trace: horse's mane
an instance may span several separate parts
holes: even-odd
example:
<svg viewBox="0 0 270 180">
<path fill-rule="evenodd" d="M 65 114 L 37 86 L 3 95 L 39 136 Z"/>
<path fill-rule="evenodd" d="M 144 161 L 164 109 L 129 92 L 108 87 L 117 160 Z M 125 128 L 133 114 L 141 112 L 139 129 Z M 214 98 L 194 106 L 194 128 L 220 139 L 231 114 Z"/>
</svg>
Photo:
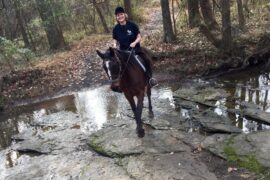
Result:
<svg viewBox="0 0 270 180">
<path fill-rule="evenodd" d="M 129 54 L 131 53 L 135 53 L 130 51 L 125 50 L 121 50 L 115 49 L 115 54 L 119 59 L 123 65 L 126 65 L 128 62 L 128 66 L 139 66 L 135 59 L 134 54 Z"/>
</svg>

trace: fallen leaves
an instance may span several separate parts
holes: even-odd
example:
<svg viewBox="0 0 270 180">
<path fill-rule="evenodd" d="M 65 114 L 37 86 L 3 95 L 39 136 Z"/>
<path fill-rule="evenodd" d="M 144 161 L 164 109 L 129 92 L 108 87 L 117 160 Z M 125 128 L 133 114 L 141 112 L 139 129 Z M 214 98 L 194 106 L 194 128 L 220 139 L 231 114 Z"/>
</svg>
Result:
<svg viewBox="0 0 270 180">
<path fill-rule="evenodd" d="M 23 70 L 13 72 L 3 78 L 2 95 L 12 101 L 40 96 L 45 95 L 49 95 L 61 90 L 65 88 L 73 88 L 75 89 L 85 85 L 89 85 L 94 82 L 97 82 L 104 78 L 103 71 L 101 65 L 101 61 L 96 57 L 95 49 L 99 48 L 100 50 L 103 42 L 108 39 L 104 39 L 98 43 L 89 42 L 90 45 L 86 46 L 87 42 L 83 41 L 84 45 L 82 46 L 74 46 L 74 49 L 65 53 L 61 52 L 55 54 L 43 61 L 33 69 Z"/>
<path fill-rule="evenodd" d="M 230 173 L 234 171 L 237 171 L 238 169 L 234 167 L 229 167 L 228 169 L 228 173 Z"/>
<path fill-rule="evenodd" d="M 196 154 L 202 152 L 203 149 L 201 144 L 198 144 L 197 147 L 192 150 L 193 153 Z"/>
</svg>

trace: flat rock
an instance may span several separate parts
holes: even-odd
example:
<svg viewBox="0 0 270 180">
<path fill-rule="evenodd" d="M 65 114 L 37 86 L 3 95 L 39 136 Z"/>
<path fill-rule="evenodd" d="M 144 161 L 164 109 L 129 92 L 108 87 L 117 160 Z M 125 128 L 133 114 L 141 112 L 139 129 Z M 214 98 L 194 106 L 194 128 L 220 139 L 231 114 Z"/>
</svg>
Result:
<svg viewBox="0 0 270 180">
<path fill-rule="evenodd" d="M 7 169 L 4 173 L 4 179 L 9 180 L 34 179 L 59 179 L 63 180 L 76 179 L 84 180 L 89 179 L 102 180 L 106 179 L 119 180 L 129 180 L 130 178 L 127 174 L 122 167 L 118 166 L 112 159 L 108 158 L 95 156 L 89 151 L 82 151 L 78 152 L 74 152 L 68 155 L 46 155 L 31 157 L 24 155 L 19 158 L 16 166 Z"/>
<path fill-rule="evenodd" d="M 269 125 L 270 125 L 270 113 L 268 112 L 263 111 L 260 107 L 252 103 L 244 102 L 242 102 L 241 105 L 244 109 L 242 110 L 242 114 L 247 117 L 249 117 L 261 123 L 263 123 Z"/>
<path fill-rule="evenodd" d="M 230 135 L 226 135 L 216 134 L 212 136 L 207 137 L 202 143 L 203 147 L 204 147 L 214 153 L 224 158 L 227 158 L 225 153 L 224 152 L 224 148 L 229 144 L 235 151 L 237 155 L 242 156 L 248 155 L 250 156 L 254 156 L 262 165 L 266 167 L 270 167 L 270 140 L 269 142 L 270 135 L 270 131 L 259 131 L 261 132 L 249 133 L 251 134 Z"/>
<path fill-rule="evenodd" d="M 186 145 L 174 137 L 180 135 L 177 135 L 182 133 L 176 130 L 154 130 L 150 128 L 146 129 L 146 133 L 144 138 L 138 138 L 135 131 L 136 127 L 135 122 L 132 123 L 121 127 L 110 127 L 102 129 L 95 133 L 90 136 L 89 140 L 89 144 L 92 148 L 98 152 L 107 156 L 116 157 L 121 157 L 129 155 L 139 154 L 146 153 L 161 153 L 178 152 L 187 151 L 191 149 Z"/>
<path fill-rule="evenodd" d="M 85 143 L 83 142 L 88 138 L 82 133 L 76 129 L 53 129 L 53 130 L 42 132 L 42 131 L 26 138 L 24 134 L 20 134 L 23 136 L 18 135 L 13 138 L 24 139 L 11 146 L 12 149 L 21 152 L 33 152 L 43 154 L 49 154 L 49 153 L 53 154 L 68 153 L 79 150 L 81 145 L 82 147 Z"/>
<path fill-rule="evenodd" d="M 216 106 L 216 102 L 223 99 L 228 97 L 230 95 L 223 89 L 209 87 L 203 88 L 187 87 L 183 87 L 185 88 L 181 88 L 174 92 L 174 96 L 179 97 L 183 99 L 195 102 L 209 106 L 214 107 L 212 106 Z"/>
<path fill-rule="evenodd" d="M 136 179 L 145 180 L 156 179 L 154 180 L 177 179 L 181 179 L 186 180 L 184 179 L 201 180 L 203 179 L 208 180 L 213 180 L 217 179 L 213 173 L 209 172 L 206 166 L 201 162 L 200 162 L 188 153 L 183 152 L 181 153 L 157 154 L 143 154 L 143 155 L 127 157 L 122 160 L 122 164 L 128 173 L 129 174 Z"/>
<path fill-rule="evenodd" d="M 60 112 L 35 118 L 31 126 L 20 133 L 12 137 L 12 139 L 18 142 L 10 146 L 12 149 L 24 153 L 31 152 L 42 154 L 55 154 L 68 153 L 79 150 L 81 146 L 84 145 L 87 138 L 87 135 L 82 132 L 77 126 L 79 126 L 83 123 L 80 118 L 76 114 L 71 112 L 62 111 Z"/>
<path fill-rule="evenodd" d="M 236 127 L 231 124 L 231 120 L 229 118 L 222 115 L 219 115 L 214 112 L 215 111 L 209 110 L 207 110 L 199 114 L 193 116 L 201 125 L 203 130 L 207 132 L 216 133 L 241 133 L 242 131 L 242 130 Z"/>
</svg>

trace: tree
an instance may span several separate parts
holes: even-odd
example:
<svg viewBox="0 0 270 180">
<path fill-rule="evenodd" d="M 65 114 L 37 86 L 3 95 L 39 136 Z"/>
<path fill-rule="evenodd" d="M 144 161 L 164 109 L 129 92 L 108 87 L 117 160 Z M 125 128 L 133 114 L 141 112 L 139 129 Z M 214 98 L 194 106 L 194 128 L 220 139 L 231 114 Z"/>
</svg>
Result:
<svg viewBox="0 0 270 180">
<path fill-rule="evenodd" d="M 175 39 L 175 35 L 173 31 L 171 18 L 170 13 L 169 4 L 168 0 L 161 0 L 162 17 L 163 21 L 163 29 L 164 33 L 163 40 L 165 42 L 169 42 L 167 43 L 174 41 Z"/>
<path fill-rule="evenodd" d="M 230 0 L 221 0 L 221 5 L 222 23 L 222 46 L 224 51 L 227 52 L 231 52 L 232 48 L 232 39 L 231 26 L 230 9 Z"/>
<path fill-rule="evenodd" d="M 130 0 L 124 0 L 124 6 L 126 13 L 127 13 L 130 20 L 133 20 L 133 16 L 132 11 L 131 4 Z"/>
<path fill-rule="evenodd" d="M 101 10 L 98 5 L 96 1 L 97 0 L 93 0 L 93 4 L 99 16 L 105 32 L 108 33 L 110 32 L 104 17 L 101 11 Z"/>
<path fill-rule="evenodd" d="M 22 16 L 21 5 L 19 1 L 17 0 L 13 0 L 13 3 L 15 11 L 17 21 L 20 28 L 21 33 L 24 41 L 25 46 L 29 48 L 30 46 L 30 44 L 27 34 L 23 21 Z"/>
<path fill-rule="evenodd" d="M 51 0 L 36 0 L 37 8 L 39 12 L 40 16 L 42 20 L 43 25 L 45 29 L 47 37 L 49 44 L 51 50 L 55 50 L 59 49 L 66 48 L 66 45 L 61 28 L 59 27 L 55 16 L 54 17 L 54 12 L 51 10 L 53 9 L 51 6 Z"/>
<path fill-rule="evenodd" d="M 199 1 L 197 0 L 187 0 L 188 10 L 188 16 L 189 24 L 190 28 L 198 27 L 200 24 L 200 19 L 201 19 L 199 11 Z"/>
<path fill-rule="evenodd" d="M 216 21 L 215 16 L 214 18 L 213 12 L 210 1 L 208 0 L 199 0 L 200 5 L 201 9 L 201 10 L 203 17 L 205 23 L 209 29 L 219 29 L 218 23 Z"/>
<path fill-rule="evenodd" d="M 249 0 L 243 0 L 242 4 L 243 2 L 243 7 L 247 16 L 248 18 L 250 13 L 251 13 L 248 6 Z"/>
<path fill-rule="evenodd" d="M 237 0 L 238 13 L 239 25 L 241 30 L 245 30 L 245 19 L 243 11 L 243 7 L 242 0 Z"/>
<path fill-rule="evenodd" d="M 13 15 L 12 6 L 10 1 L 2 0 L 1 2 L 2 6 L 1 9 L 1 13 L 0 15 L 2 16 L 1 19 L 1 24 L 3 27 L 2 31 L 3 31 L 2 35 L 6 37 L 7 39 L 12 40 L 16 38 L 16 29 L 13 27 L 17 25 L 14 22 L 15 19 L 14 19 Z"/>
</svg>

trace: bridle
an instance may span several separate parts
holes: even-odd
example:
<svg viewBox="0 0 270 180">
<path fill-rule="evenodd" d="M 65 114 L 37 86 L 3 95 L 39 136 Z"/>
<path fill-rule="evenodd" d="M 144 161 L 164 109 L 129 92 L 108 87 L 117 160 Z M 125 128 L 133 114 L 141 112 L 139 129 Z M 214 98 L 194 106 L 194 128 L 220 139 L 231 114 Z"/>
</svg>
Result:
<svg viewBox="0 0 270 180">
<path fill-rule="evenodd" d="M 119 65 L 119 72 L 116 79 L 112 79 L 112 77 L 110 77 L 110 81 L 111 83 L 120 81 L 127 68 L 128 64 L 130 60 L 130 58 L 134 50 L 134 48 L 131 48 L 131 51 L 127 51 L 130 52 L 129 57 L 128 55 L 128 59 L 123 70 L 122 71 L 121 61 L 117 55 L 117 53 L 115 53 L 115 56 L 117 61 Z"/>
</svg>

